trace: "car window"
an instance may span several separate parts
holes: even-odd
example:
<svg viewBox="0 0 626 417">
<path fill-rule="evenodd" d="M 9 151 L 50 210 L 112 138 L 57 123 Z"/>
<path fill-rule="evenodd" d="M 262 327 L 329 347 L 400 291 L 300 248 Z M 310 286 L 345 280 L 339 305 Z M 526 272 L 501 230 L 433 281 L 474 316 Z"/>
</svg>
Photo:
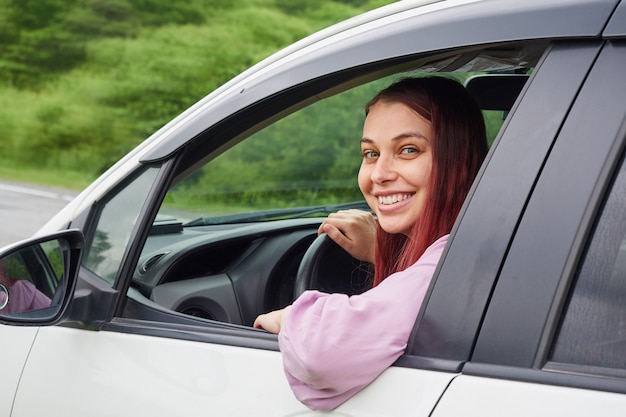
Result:
<svg viewBox="0 0 626 417">
<path fill-rule="evenodd" d="M 81 264 L 89 270 L 113 285 L 134 226 L 158 172 L 158 168 L 151 167 L 146 169 L 129 183 L 123 186 L 111 197 L 100 206 L 93 231 L 88 236 L 85 254 Z"/>
<path fill-rule="evenodd" d="M 455 79 L 466 86 L 482 105 L 490 144 L 494 142 L 512 106 L 543 50 L 534 45 L 518 47 L 512 44 L 510 51 L 492 50 L 435 56 L 428 60 L 417 60 L 410 70 L 404 65 L 399 72 L 385 71 L 367 81 L 354 80 L 317 96 L 303 96 L 292 106 L 299 109 L 287 115 L 275 114 L 257 125 L 230 127 L 201 135 L 181 153 L 177 166 L 136 265 L 128 296 L 132 303 L 122 315 L 160 320 L 168 316 L 153 313 L 154 309 L 236 324 L 251 325 L 258 314 L 287 305 L 293 301 L 295 279 L 301 259 L 317 233 L 318 226 L 326 215 L 344 209 L 369 210 L 358 187 L 357 175 L 362 159 L 360 144 L 366 104 L 377 92 L 400 78 L 438 75 Z M 111 260 L 99 258 L 101 273 L 112 274 L 117 269 L 105 267 Z M 494 76 L 486 81 L 489 88 L 475 81 L 483 75 Z M 519 81 L 515 88 L 510 81 L 514 78 Z M 508 85 L 507 94 L 498 86 Z M 475 90 L 469 88 L 471 79 Z M 498 96 L 496 101 L 489 94 Z"/>
<path fill-rule="evenodd" d="M 333 205 L 362 200 L 356 181 L 356 173 L 361 162 L 359 142 L 360 129 L 364 119 L 363 103 L 376 90 L 376 82 L 314 104 L 281 120 L 251 136 L 244 141 L 190 174 L 168 192 L 160 212 L 161 216 L 173 215 L 193 225 L 269 220 L 291 217 L 327 214 L 324 205 L 332 209 Z M 322 206 L 319 212 L 307 208 Z"/>
<path fill-rule="evenodd" d="M 356 175 L 362 160 L 359 141 L 365 115 L 363 106 L 380 90 L 402 76 L 415 75 L 403 73 L 377 80 L 315 103 L 261 130 L 208 163 L 188 174 L 169 190 L 159 212 L 158 219 L 174 218 L 182 222 L 185 227 L 272 220 L 301 217 L 320 217 L 344 208 L 367 208 L 357 184 Z M 483 111 L 491 145 L 502 124 L 506 112 L 488 109 Z M 463 82 L 472 77 L 471 73 L 458 72 L 445 75 Z"/>
<path fill-rule="evenodd" d="M 549 360 L 557 363 L 583 365 L 589 373 L 612 373 L 611 369 L 626 370 L 626 163 L 623 161 L 601 212 L 567 304 L 565 313 Z"/>
<path fill-rule="evenodd" d="M 293 301 L 294 284 L 300 259 L 315 236 L 322 218 L 341 209 L 369 209 L 358 187 L 357 174 L 362 160 L 360 138 L 365 117 L 364 106 L 375 93 L 404 74 L 397 74 L 349 90 L 310 105 L 262 129 L 213 159 L 175 179 L 165 196 L 140 257 L 131 288 L 144 295 L 146 304 L 153 302 L 170 310 L 198 317 L 250 326 L 258 313 L 286 306 Z M 92 248 L 98 249 L 89 262 L 103 276 L 113 279 L 126 240 L 120 236 L 104 241 L 100 237 L 112 223 L 101 220 Z M 502 124 L 504 112 L 491 110 L 485 113 L 492 141 Z M 266 246 L 287 244 L 283 252 L 277 250 L 262 257 Z M 119 250 L 114 259 L 107 254 L 115 249 L 98 250 L 116 241 Z M 112 208 L 110 221 L 118 222 L 116 208 Z M 471 74 L 449 74 L 462 81 Z M 291 234 L 294 227 L 303 229 L 302 236 Z M 255 266 L 249 271 L 245 270 L 246 261 Z M 309 222 L 298 226 L 297 221 Z M 120 207 L 128 207 L 125 201 Z"/>
</svg>

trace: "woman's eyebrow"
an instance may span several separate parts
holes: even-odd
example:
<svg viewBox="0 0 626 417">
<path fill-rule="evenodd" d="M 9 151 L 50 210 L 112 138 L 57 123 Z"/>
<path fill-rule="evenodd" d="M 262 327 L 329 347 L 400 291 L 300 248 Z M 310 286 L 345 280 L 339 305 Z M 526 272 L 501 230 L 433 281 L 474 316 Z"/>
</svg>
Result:
<svg viewBox="0 0 626 417">
<path fill-rule="evenodd" d="M 395 140 L 394 141 L 412 137 L 425 140 L 429 140 L 426 136 L 419 132 L 413 131 L 409 131 L 411 132 L 406 132 L 398 135 L 391 140 Z"/>
<path fill-rule="evenodd" d="M 422 134 L 418 132 L 410 131 L 412 132 L 406 132 L 399 134 L 392 138 L 391 139 L 392 141 L 396 141 L 404 139 L 413 137 L 419 139 L 429 141 L 429 138 Z M 363 137 L 360 142 L 363 143 L 373 143 L 376 142 L 372 139 L 365 137 Z"/>
</svg>

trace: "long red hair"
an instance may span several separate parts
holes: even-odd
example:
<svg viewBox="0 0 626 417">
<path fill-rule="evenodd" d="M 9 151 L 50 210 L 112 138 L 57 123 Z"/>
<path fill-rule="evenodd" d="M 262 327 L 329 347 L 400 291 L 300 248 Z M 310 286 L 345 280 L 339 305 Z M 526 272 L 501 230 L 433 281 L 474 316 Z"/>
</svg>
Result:
<svg viewBox="0 0 626 417">
<path fill-rule="evenodd" d="M 426 77 L 424 78 L 405 78 L 400 80 L 378 93 L 366 106 L 366 115 L 373 105 L 380 101 L 401 103 L 409 107 L 431 123 L 434 135 L 431 182 L 428 188 L 428 197 L 422 213 L 415 223 L 409 236 L 402 234 L 389 234 L 378 226 L 375 256 L 374 287 L 391 274 L 405 269 L 416 262 L 428 247 L 439 238 L 449 233 L 488 150 L 484 121 L 479 107 L 464 87 L 456 81 L 441 77 Z"/>
</svg>

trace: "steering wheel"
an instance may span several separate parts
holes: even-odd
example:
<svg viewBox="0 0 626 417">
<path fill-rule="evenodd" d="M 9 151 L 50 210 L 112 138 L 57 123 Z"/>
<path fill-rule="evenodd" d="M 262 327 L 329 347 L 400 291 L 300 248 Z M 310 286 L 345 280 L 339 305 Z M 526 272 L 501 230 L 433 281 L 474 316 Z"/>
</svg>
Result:
<svg viewBox="0 0 626 417">
<path fill-rule="evenodd" d="M 343 293 L 349 295 L 359 294 L 372 287 L 373 279 L 373 266 L 369 263 L 358 260 L 354 258 L 325 234 L 321 234 L 314 240 L 305 253 L 299 266 L 294 287 L 294 299 L 301 295 L 306 290 L 313 289 L 329 293 Z"/>
</svg>

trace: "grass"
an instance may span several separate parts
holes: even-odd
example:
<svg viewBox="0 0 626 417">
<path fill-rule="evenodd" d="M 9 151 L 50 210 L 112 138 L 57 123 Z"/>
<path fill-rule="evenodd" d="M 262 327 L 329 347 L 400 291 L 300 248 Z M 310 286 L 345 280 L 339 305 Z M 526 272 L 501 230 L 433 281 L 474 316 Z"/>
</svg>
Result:
<svg viewBox="0 0 626 417">
<path fill-rule="evenodd" d="M 62 171 L 28 168 L 21 166 L 17 166 L 10 161 L 0 160 L 0 179 L 18 182 L 62 188 L 75 191 L 81 191 L 96 178 L 87 176 L 83 173 L 72 171 Z"/>
</svg>

